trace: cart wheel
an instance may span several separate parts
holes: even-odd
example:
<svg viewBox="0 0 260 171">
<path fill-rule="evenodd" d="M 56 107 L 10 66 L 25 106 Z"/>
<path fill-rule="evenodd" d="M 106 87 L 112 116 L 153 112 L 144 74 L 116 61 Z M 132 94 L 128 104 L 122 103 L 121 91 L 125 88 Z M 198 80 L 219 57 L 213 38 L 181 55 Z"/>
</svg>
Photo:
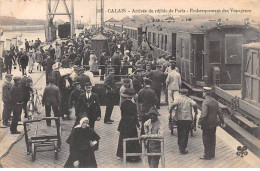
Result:
<svg viewBox="0 0 260 171">
<path fill-rule="evenodd" d="M 55 160 L 59 159 L 58 158 L 58 141 L 54 141 L 54 150 Z"/>
<path fill-rule="evenodd" d="M 35 145 L 36 144 L 32 143 L 32 161 L 35 161 L 36 157 L 36 152 Z"/>
</svg>

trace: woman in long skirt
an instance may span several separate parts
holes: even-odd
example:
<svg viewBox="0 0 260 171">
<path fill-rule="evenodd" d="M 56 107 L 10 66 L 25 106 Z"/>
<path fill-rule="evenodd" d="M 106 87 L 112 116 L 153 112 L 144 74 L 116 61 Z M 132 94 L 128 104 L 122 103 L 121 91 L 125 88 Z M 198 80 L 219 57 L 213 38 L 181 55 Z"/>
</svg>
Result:
<svg viewBox="0 0 260 171">
<path fill-rule="evenodd" d="M 121 106 L 121 119 L 118 127 L 118 131 L 120 132 L 118 144 L 117 152 L 116 156 L 122 158 L 123 156 L 123 139 L 127 138 L 131 138 L 138 137 L 137 128 L 137 127 L 140 128 L 140 125 L 138 121 L 137 114 L 137 108 L 136 104 L 132 102 L 132 99 L 135 95 L 135 90 L 128 87 L 122 95 L 125 99 L 122 103 Z M 136 141 L 131 141 L 126 144 L 126 152 L 129 153 L 129 152 L 136 153 L 140 152 L 140 145 L 138 140 Z M 136 157 L 128 157 L 128 159 L 133 160 L 139 159 Z"/>
</svg>

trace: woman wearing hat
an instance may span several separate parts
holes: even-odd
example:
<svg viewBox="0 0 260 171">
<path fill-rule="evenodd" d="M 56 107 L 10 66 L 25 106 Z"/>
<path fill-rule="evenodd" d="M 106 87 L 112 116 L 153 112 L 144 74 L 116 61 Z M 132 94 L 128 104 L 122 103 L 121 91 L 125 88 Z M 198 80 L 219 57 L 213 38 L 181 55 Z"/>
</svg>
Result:
<svg viewBox="0 0 260 171">
<path fill-rule="evenodd" d="M 132 99 L 136 94 L 134 89 L 127 88 L 123 94 L 120 95 L 124 98 L 124 100 L 121 105 L 121 119 L 119 123 L 118 130 L 120 132 L 118 144 L 117 153 L 117 157 L 123 157 L 123 139 L 126 138 L 131 138 L 138 137 L 137 131 L 137 127 L 140 128 L 140 125 L 138 121 L 137 112 L 137 108 L 136 104 L 132 102 Z M 128 143 L 127 144 L 127 152 L 137 153 L 140 149 L 140 145 L 138 141 L 132 141 Z M 131 159 L 137 159 L 132 157 Z"/>
<path fill-rule="evenodd" d="M 95 50 L 91 50 L 90 55 L 90 59 L 89 63 L 90 67 L 90 71 L 95 75 L 99 75 L 97 63 L 98 58 L 97 57 L 95 54 Z"/>
<path fill-rule="evenodd" d="M 70 119 L 69 106 L 69 98 L 71 93 L 72 87 L 72 81 L 70 77 L 69 76 L 70 73 L 65 70 L 62 70 L 60 71 L 61 77 L 59 81 L 59 87 L 61 95 L 61 116 L 64 120 L 64 114 L 68 115 L 67 116 L 67 119 Z"/>
<path fill-rule="evenodd" d="M 71 168 L 75 167 L 84 168 L 97 168 L 97 165 L 94 152 L 98 149 L 99 140 L 100 138 L 98 134 L 91 128 L 89 126 L 89 120 L 87 117 L 83 117 L 78 125 L 73 128 L 72 132 L 68 138 L 66 142 L 70 145 L 70 154 L 68 159 L 64 166 L 66 168 Z"/>
<path fill-rule="evenodd" d="M 140 138 L 145 138 L 154 137 L 152 138 L 158 137 L 162 137 L 163 135 L 163 133 L 162 124 L 158 118 L 160 115 L 156 108 L 155 107 L 151 107 L 147 114 L 148 115 L 150 119 L 148 120 L 144 123 L 144 127 L 145 135 L 141 135 L 143 136 Z M 147 148 L 148 153 L 160 153 L 161 151 L 160 145 L 160 141 L 148 140 Z M 160 157 L 161 156 L 149 156 L 148 159 L 149 167 L 152 168 L 158 168 Z"/>
</svg>

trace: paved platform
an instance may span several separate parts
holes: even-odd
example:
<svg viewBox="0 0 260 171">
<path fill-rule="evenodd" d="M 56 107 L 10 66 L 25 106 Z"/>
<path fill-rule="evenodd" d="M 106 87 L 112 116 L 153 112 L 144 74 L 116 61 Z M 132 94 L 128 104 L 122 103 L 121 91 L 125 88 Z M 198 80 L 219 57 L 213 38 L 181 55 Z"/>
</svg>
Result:
<svg viewBox="0 0 260 171">
<path fill-rule="evenodd" d="M 200 168 L 204 167 L 209 168 L 237 168 L 260 167 L 259 158 L 255 157 L 252 152 L 248 151 L 249 154 L 243 158 L 236 156 L 237 149 L 236 151 L 237 146 L 242 144 L 239 143 L 219 127 L 217 130 L 216 158 L 208 161 L 200 160 L 199 157 L 203 155 L 203 149 L 202 134 L 201 130 L 194 131 L 194 137 L 189 137 L 188 149 L 189 153 L 186 155 L 181 155 L 178 149 L 176 128 L 174 131 L 174 135 L 172 136 L 168 128 L 168 111 L 166 106 L 162 106 L 159 111 L 161 115 L 159 118 L 165 123 L 163 127 L 165 140 L 165 160 L 167 168 Z M 69 155 L 69 145 L 65 142 L 70 133 L 75 120 L 75 116 L 70 120 L 61 121 L 62 131 L 62 141 L 61 150 L 58 156 L 58 160 L 54 160 L 54 151 L 44 152 L 40 152 L 36 154 L 36 162 L 31 162 L 31 155 L 26 155 L 26 149 L 25 140 L 23 134 L 19 135 L 12 135 L 8 132 L 0 136 L 4 138 L 0 142 L 0 148 L 2 151 L 0 160 L 2 167 L 7 168 L 59 168 L 63 167 Z M 112 118 L 116 121 L 111 125 L 104 124 L 103 121 L 105 111 L 105 107 L 101 107 L 102 113 L 102 121 L 96 122 L 95 129 L 100 136 L 101 137 L 99 150 L 95 152 L 97 163 L 99 168 L 121 168 L 125 167 L 122 160 L 117 160 L 116 153 L 119 134 L 117 131 L 118 124 L 120 120 L 120 110 L 118 106 L 114 107 Z M 47 127 L 45 122 L 42 122 L 38 130 L 44 132 L 49 131 L 54 133 L 54 122 L 51 127 L 52 128 Z M 142 167 L 141 161 L 137 162 L 127 162 L 126 167 Z M 37 84 L 37 86 L 45 87 L 45 77 L 42 77 Z M 35 73 L 35 79 L 41 74 Z M 23 130 L 21 124 L 18 129 Z M 43 109 L 43 113 L 39 116 L 45 116 Z M 17 139 L 19 141 L 12 146 Z M 0 135 L 3 131 L 0 128 Z M 4 152 L 7 154 L 3 156 Z M 8 148 L 12 145 L 11 149 Z"/>
</svg>

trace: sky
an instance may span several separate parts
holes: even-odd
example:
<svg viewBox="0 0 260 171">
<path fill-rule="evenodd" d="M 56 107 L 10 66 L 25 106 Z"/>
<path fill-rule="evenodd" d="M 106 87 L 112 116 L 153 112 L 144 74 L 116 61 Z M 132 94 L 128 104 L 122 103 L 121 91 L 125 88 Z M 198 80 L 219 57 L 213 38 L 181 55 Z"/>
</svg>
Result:
<svg viewBox="0 0 260 171">
<path fill-rule="evenodd" d="M 260 0 L 104 0 L 105 4 L 105 21 L 112 17 L 116 19 L 122 19 L 123 17 L 141 14 L 144 13 L 133 13 L 132 10 L 146 10 L 145 14 L 158 15 L 155 11 L 157 9 L 165 9 L 167 10 L 171 9 L 174 11 L 171 13 L 167 12 L 159 14 L 164 15 L 170 14 L 173 16 L 187 14 L 190 12 L 190 8 L 196 9 L 217 10 L 229 10 L 229 13 L 238 14 L 230 11 L 230 7 L 236 10 L 249 10 L 252 12 L 248 12 L 242 13 L 246 15 L 260 18 Z M 20 19 L 46 19 L 47 7 L 47 0 L 0 0 L 0 16 L 13 16 Z M 78 21 L 86 22 L 90 21 L 94 23 L 96 19 L 96 0 L 75 0 L 74 1 L 75 20 Z M 57 12 L 64 12 L 65 10 L 63 5 L 62 0 L 61 1 L 57 10 Z M 61 19 L 65 21 L 68 20 L 68 16 L 55 16 L 54 20 Z M 66 0 L 69 10 L 71 4 L 71 0 Z M 56 0 L 52 0 L 52 7 L 54 4 Z M 100 0 L 98 0 L 98 7 L 100 7 Z M 149 13 L 150 8 L 154 13 Z M 114 13 L 120 9 L 121 11 L 118 13 Z M 122 12 L 122 8 L 127 12 Z"/>
</svg>

